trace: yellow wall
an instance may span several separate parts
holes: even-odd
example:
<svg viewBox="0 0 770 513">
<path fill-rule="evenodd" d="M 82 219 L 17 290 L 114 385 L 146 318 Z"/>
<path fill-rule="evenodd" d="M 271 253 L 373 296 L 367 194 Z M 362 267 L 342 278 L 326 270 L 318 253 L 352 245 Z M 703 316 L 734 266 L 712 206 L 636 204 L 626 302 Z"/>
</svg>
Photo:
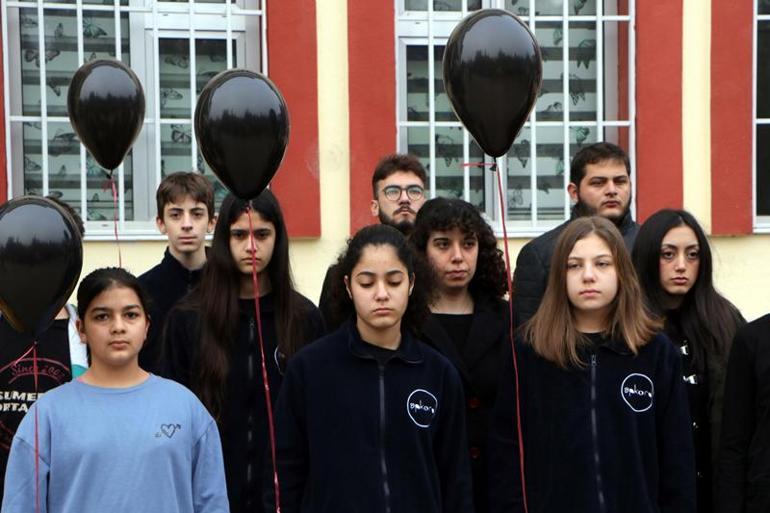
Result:
<svg viewBox="0 0 770 513">
<path fill-rule="evenodd" d="M 317 0 L 320 175 L 321 179 L 321 239 L 293 240 L 291 244 L 292 265 L 299 290 L 316 302 L 325 271 L 343 245 L 349 231 L 349 165 L 347 69 L 347 0 Z M 710 148 L 710 3 L 699 0 L 684 0 L 683 53 L 683 101 L 684 207 L 694 213 L 707 230 L 710 226 L 711 209 Z M 770 251 L 770 236 L 720 237 L 712 240 L 715 256 L 715 280 L 718 288 L 739 307 L 749 320 L 770 311 L 770 268 L 764 260 Z M 157 242 L 124 242 L 122 246 L 124 266 L 136 273 L 144 272 L 160 260 L 165 244 Z M 85 250 L 84 274 L 98 266 L 117 265 L 117 252 L 112 242 L 87 242 Z M 512 263 L 526 239 L 511 239 L 510 244 Z"/>
</svg>

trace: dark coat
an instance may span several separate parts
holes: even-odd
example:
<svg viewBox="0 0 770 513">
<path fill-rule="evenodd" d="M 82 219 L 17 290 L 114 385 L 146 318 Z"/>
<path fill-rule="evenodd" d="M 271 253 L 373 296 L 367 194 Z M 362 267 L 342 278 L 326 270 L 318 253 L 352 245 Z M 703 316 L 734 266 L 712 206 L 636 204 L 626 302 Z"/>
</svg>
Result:
<svg viewBox="0 0 770 513">
<path fill-rule="evenodd" d="M 584 367 L 563 369 L 539 356 L 531 345 L 517 342 L 520 405 L 529 513 L 695 513 L 694 452 L 680 358 L 677 349 L 664 335 L 657 335 L 634 355 L 622 341 L 594 341 L 594 345 L 579 350 L 580 358 L 588 364 Z M 508 353 L 494 414 L 490 455 L 490 483 L 492 512 L 523 513 L 516 421 L 516 391 L 511 353 Z"/>
<path fill-rule="evenodd" d="M 162 344 L 162 333 L 166 318 L 171 309 L 200 281 L 201 269 L 191 270 L 186 268 L 175 258 L 171 254 L 167 247 L 161 262 L 138 278 L 142 287 L 149 295 L 151 300 L 149 312 L 151 322 L 147 338 L 139 355 L 139 363 L 141 367 L 149 372 L 159 374 L 161 370 L 160 363 Z"/>
<path fill-rule="evenodd" d="M 770 338 L 770 315 L 766 315 L 739 328 L 735 336 L 728 365 L 725 390 L 720 452 L 717 470 L 717 513 L 767 513 L 770 509 Z"/>
<path fill-rule="evenodd" d="M 400 347 L 386 362 L 379 362 L 370 354 L 353 323 L 348 321 L 338 330 L 300 351 L 289 363 L 276 410 L 277 455 L 281 488 L 281 508 L 286 513 L 352 513 L 356 512 L 427 513 L 473 513 L 470 473 L 467 452 L 457 449 L 466 445 L 462 386 L 456 370 L 443 356 L 403 331 Z M 270 490 L 266 490 L 266 510 L 272 510 Z"/>
<path fill-rule="evenodd" d="M 260 513 L 262 504 L 262 475 L 270 460 L 268 425 L 254 300 L 241 300 L 237 337 L 231 344 L 230 365 L 225 386 L 223 411 L 218 420 L 221 438 L 231 513 Z M 198 361 L 200 326 L 198 311 L 176 307 L 169 315 L 165 333 L 164 374 L 193 390 Z M 275 405 L 285 369 L 285 360 L 278 345 L 272 294 L 260 297 L 260 315 L 271 403 Z M 322 336 L 325 332 L 320 314 L 310 301 L 300 295 L 299 306 L 306 313 L 302 319 L 304 344 Z"/>
<path fill-rule="evenodd" d="M 546 287 L 551 263 L 551 259 L 558 237 L 572 219 L 579 217 L 573 208 L 571 219 L 527 243 L 520 252 L 517 258 L 513 281 L 513 299 L 514 323 L 517 328 L 522 325 L 534 315 L 542 300 Z M 628 212 L 621 221 L 619 228 L 630 253 L 640 226 L 632 218 Z"/>
<path fill-rule="evenodd" d="M 473 316 L 469 332 L 468 349 L 465 360 L 449 335 L 439 321 L 431 314 L 423 327 L 421 339 L 436 349 L 449 359 L 458 371 L 462 380 L 466 399 L 465 406 L 466 422 L 474 492 L 474 502 L 477 513 L 484 513 L 489 510 L 487 485 L 488 455 L 487 445 L 493 410 L 499 386 L 499 378 L 506 350 L 510 346 L 509 337 L 509 307 L 506 301 L 488 299 L 481 299 L 475 302 Z"/>
</svg>

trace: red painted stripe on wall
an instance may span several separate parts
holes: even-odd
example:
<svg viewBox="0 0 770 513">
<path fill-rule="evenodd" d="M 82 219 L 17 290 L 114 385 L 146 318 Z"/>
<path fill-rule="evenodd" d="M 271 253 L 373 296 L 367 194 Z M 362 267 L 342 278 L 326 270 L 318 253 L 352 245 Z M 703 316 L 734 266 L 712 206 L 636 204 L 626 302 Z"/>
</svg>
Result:
<svg viewBox="0 0 770 513">
<path fill-rule="evenodd" d="M 365 2 L 358 0 L 348 0 L 349 115 L 350 147 L 350 211 L 351 233 L 377 219 L 370 215 L 369 205 L 372 198 L 371 179 L 375 165 L 381 157 L 396 150 L 396 108 L 395 20 L 394 1 Z"/>
<path fill-rule="evenodd" d="M 682 42 L 683 10 L 682 1 L 660 0 L 645 0 L 636 3 L 636 136 L 637 218 L 642 221 L 661 208 L 681 208 L 683 200 L 682 107 Z"/>
<path fill-rule="evenodd" d="M 6 147 L 6 131 L 5 118 L 6 114 L 4 110 L 4 97 L 5 93 L 4 86 L 4 70 L 3 66 L 5 54 L 4 48 L 0 53 L 0 203 L 6 202 L 8 198 L 7 164 Z M 0 20 L 4 13 L 0 12 Z"/>
<path fill-rule="evenodd" d="M 288 105 L 291 126 L 289 143 L 284 160 L 271 186 L 280 200 L 290 236 L 295 237 L 319 237 L 321 233 L 318 126 L 317 48 L 315 3 L 301 0 L 269 0 L 267 4 L 268 74 L 281 91 Z"/>
<path fill-rule="evenodd" d="M 726 9 L 724 3 L 712 0 L 711 55 L 711 182 L 712 233 L 722 235 L 751 233 L 753 220 L 752 205 L 752 161 L 754 157 L 752 143 L 752 91 L 753 1 L 736 2 Z"/>
</svg>

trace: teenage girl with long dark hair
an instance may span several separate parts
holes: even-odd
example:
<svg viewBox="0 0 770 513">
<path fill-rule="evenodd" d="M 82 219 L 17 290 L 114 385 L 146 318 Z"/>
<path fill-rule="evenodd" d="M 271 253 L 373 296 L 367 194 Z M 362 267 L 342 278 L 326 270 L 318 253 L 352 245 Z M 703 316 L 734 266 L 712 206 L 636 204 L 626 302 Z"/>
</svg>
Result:
<svg viewBox="0 0 770 513">
<path fill-rule="evenodd" d="M 78 289 L 78 330 L 90 353 L 90 367 L 81 377 L 45 393 L 34 405 L 22 422 L 15 436 L 9 460 L 2 511 L 10 513 L 26 513 L 38 510 L 44 513 L 91 512 L 131 513 L 138 511 L 173 513 L 228 513 L 228 509 L 221 445 L 216 423 L 196 397 L 181 385 L 148 373 L 139 366 L 138 357 L 149 328 L 148 299 L 136 278 L 121 268 L 97 269 L 83 279 Z"/>
<path fill-rule="evenodd" d="M 221 429 L 231 511 L 235 513 L 250 513 L 262 511 L 262 478 L 271 458 L 267 410 L 262 376 L 259 332 L 261 327 L 272 403 L 276 399 L 287 361 L 305 344 L 323 335 L 323 323 L 316 307 L 294 289 L 290 269 L 288 236 L 279 204 L 272 192 L 266 190 L 254 199 L 246 202 L 229 195 L 222 203 L 208 258 L 199 286 L 184 303 L 171 313 L 165 332 L 165 357 L 168 376 L 188 386 L 195 392 L 218 421 Z M 258 279 L 260 319 L 256 319 L 252 273 L 252 256 L 256 259 Z M 249 230 L 253 230 L 256 251 L 252 251 L 249 238 Z"/>
<path fill-rule="evenodd" d="M 705 234 L 695 218 L 686 211 L 666 209 L 655 213 L 640 228 L 633 251 L 633 260 L 647 304 L 652 313 L 664 320 L 664 333 L 680 348 L 689 403 L 696 454 L 696 465 L 698 513 L 713 512 L 714 494 L 713 468 L 717 453 L 723 405 L 725 375 L 731 342 L 738 328 L 745 322 L 736 307 L 714 289 L 712 276 L 713 268 L 711 251 Z"/>
<path fill-rule="evenodd" d="M 655 334 L 660 326 L 646 313 L 634 269 L 620 234 L 611 222 L 598 216 L 573 220 L 559 236 L 552 259 L 549 279 L 543 302 L 516 342 L 519 388 L 517 395 L 510 352 L 495 409 L 492 449 L 492 511 L 511 513 L 524 511 L 517 424 L 520 420 L 528 510 L 540 513 L 614 513 L 693 513 L 695 509 L 694 455 L 679 352 L 665 337 Z"/>
<path fill-rule="evenodd" d="M 426 258 L 433 272 L 437 291 L 430 305 L 431 313 L 421 331 L 421 338 L 444 355 L 455 365 L 462 379 L 466 398 L 466 417 L 476 513 L 488 512 L 488 459 L 487 445 L 492 412 L 497 392 L 502 359 L 509 342 L 509 311 L 507 302 L 503 298 L 506 292 L 505 265 L 492 229 L 484 220 L 476 207 L 460 199 L 435 198 L 426 202 L 420 210 L 410 239 L 419 253 Z"/>
<path fill-rule="evenodd" d="M 335 333 L 315 342 L 290 360 L 276 412 L 282 512 L 289 513 L 394 512 L 403 513 L 467 513 L 473 511 L 470 477 L 466 447 L 462 385 L 455 369 L 443 356 L 415 338 L 414 331 L 427 313 L 427 284 L 422 282 L 411 249 L 401 233 L 388 225 L 375 225 L 359 230 L 340 259 L 331 282 L 330 303 L 337 318 L 346 319 Z"/>
</svg>

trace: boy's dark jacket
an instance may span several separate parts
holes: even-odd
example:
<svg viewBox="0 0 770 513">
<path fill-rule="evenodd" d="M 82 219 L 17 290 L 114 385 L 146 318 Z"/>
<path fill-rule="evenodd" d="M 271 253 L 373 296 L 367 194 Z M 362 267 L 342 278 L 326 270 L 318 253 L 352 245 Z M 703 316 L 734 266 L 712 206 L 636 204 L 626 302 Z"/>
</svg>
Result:
<svg viewBox="0 0 770 513">
<path fill-rule="evenodd" d="M 170 252 L 167 248 L 160 263 L 140 276 L 138 280 L 145 291 L 150 295 L 151 301 L 149 312 L 151 321 L 148 335 L 139 356 L 140 366 L 147 371 L 158 374 L 162 371 L 160 361 L 162 349 L 162 335 L 166 317 L 173 307 L 199 283 L 202 269 L 190 270 L 184 267 Z"/>
<path fill-rule="evenodd" d="M 300 351 L 290 361 L 276 409 L 276 429 L 282 511 L 286 513 L 306 512 L 321 513 L 360 512 L 389 513 L 468 513 L 473 511 L 470 475 L 466 445 L 462 385 L 455 369 L 444 357 L 403 331 L 401 343 L 395 355 L 383 366 L 371 356 L 352 322 L 348 321 L 338 330 Z M 273 511 L 271 487 L 266 487 L 266 511 Z"/>
<path fill-rule="evenodd" d="M 579 354 L 587 366 L 565 370 L 537 355 L 531 345 L 517 341 L 517 347 L 527 498 L 530 513 L 695 513 L 694 450 L 680 357 L 674 345 L 663 335 L 657 335 L 634 356 L 623 342 L 609 341 L 583 349 Z M 490 452 L 491 498 L 492 512 L 523 512 L 516 431 L 515 389 L 512 359 L 509 350 L 496 405 Z"/>
<path fill-rule="evenodd" d="M 481 296 L 475 300 L 473 315 L 467 341 L 467 354 L 463 357 L 450 336 L 438 320 L 432 314 L 422 327 L 420 339 L 427 343 L 444 355 L 455 365 L 462 379 L 466 402 L 465 406 L 466 424 L 474 492 L 474 502 L 479 513 L 488 511 L 488 461 L 488 441 L 493 409 L 499 386 L 499 381 L 504 355 L 510 353 L 509 324 L 509 307 L 506 301 Z"/>
</svg>

